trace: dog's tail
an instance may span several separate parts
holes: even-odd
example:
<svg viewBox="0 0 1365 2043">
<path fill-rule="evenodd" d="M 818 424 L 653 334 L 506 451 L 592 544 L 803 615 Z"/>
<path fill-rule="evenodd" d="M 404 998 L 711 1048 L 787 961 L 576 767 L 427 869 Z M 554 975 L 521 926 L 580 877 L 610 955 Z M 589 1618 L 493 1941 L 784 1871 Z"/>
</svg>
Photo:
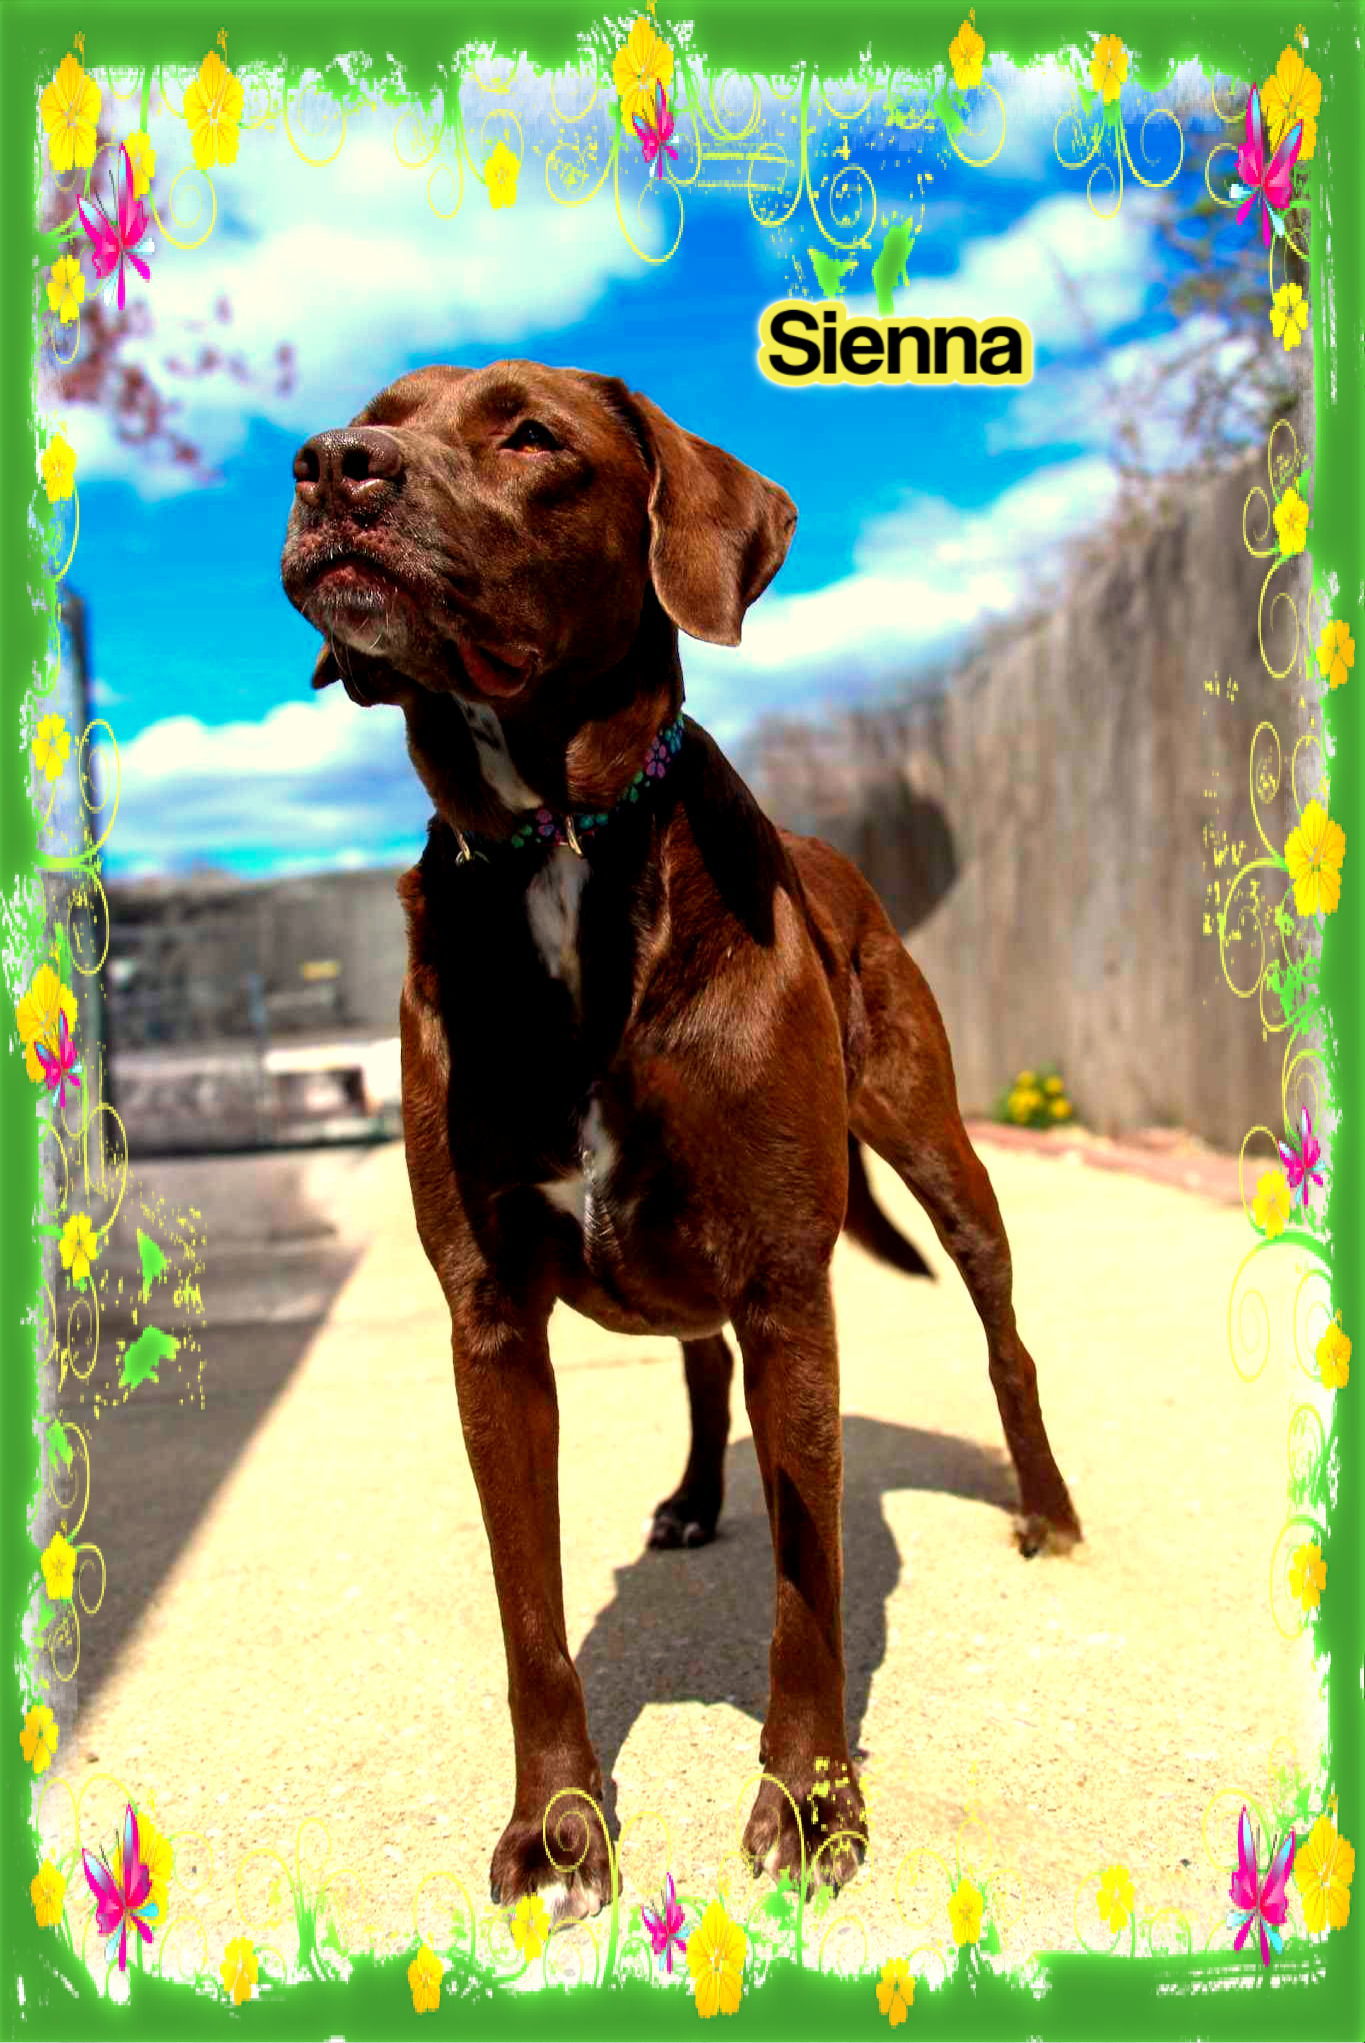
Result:
<svg viewBox="0 0 1365 2043">
<path fill-rule="evenodd" d="M 898 1229 L 877 1203 L 869 1181 L 860 1143 L 851 1133 L 848 1142 L 849 1161 L 847 1210 L 844 1227 L 852 1239 L 875 1257 L 906 1274 L 933 1278 L 934 1274 L 918 1250 Z"/>
</svg>

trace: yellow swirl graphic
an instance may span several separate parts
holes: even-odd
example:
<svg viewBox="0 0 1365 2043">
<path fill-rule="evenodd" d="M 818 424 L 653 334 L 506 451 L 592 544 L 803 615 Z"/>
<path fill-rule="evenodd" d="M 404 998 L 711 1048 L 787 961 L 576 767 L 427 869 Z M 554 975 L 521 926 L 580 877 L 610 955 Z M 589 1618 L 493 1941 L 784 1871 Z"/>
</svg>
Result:
<svg viewBox="0 0 1365 2043">
<path fill-rule="evenodd" d="M 999 132 L 993 148 L 983 156 L 970 153 L 961 146 L 955 133 L 950 130 L 947 137 L 950 146 L 962 162 L 972 168 L 983 169 L 994 163 L 1003 151 L 1007 132 L 1007 118 L 1004 100 L 996 88 L 987 80 L 983 79 L 978 91 L 987 95 L 995 102 L 999 117 Z"/>
<path fill-rule="evenodd" d="M 209 215 L 207 224 L 196 234 L 191 226 L 188 231 L 190 238 L 183 238 L 172 230 L 158 210 L 155 198 L 150 198 L 152 217 L 163 237 L 171 246 L 182 252 L 192 251 L 204 245 L 212 234 L 216 225 L 218 206 L 216 188 L 208 172 L 189 164 L 180 170 L 172 181 L 166 197 L 167 213 L 170 219 L 175 219 L 176 198 L 182 181 L 187 175 L 201 179 L 208 192 Z"/>
<path fill-rule="evenodd" d="M 420 106 L 414 105 L 405 109 L 399 116 L 393 129 L 392 146 L 396 160 L 406 169 L 423 168 L 431 161 L 440 147 L 444 130 L 444 108 L 440 119 L 433 119 Z M 406 154 L 399 141 L 406 123 L 411 124 L 413 154 Z"/>
<path fill-rule="evenodd" d="M 312 91 L 305 97 L 304 88 L 298 86 L 292 96 L 295 103 L 291 118 L 291 95 L 286 91 L 282 104 L 282 119 L 285 134 L 290 146 L 301 161 L 313 168 L 323 168 L 336 160 L 345 142 L 349 115 L 348 110 L 331 101 L 328 111 L 336 116 L 338 124 L 336 143 L 326 154 L 312 155 L 300 146 L 296 126 L 311 139 L 316 125 L 326 127 L 327 113 L 323 114 L 322 121 L 315 124 L 313 110 L 323 96 Z"/>
</svg>

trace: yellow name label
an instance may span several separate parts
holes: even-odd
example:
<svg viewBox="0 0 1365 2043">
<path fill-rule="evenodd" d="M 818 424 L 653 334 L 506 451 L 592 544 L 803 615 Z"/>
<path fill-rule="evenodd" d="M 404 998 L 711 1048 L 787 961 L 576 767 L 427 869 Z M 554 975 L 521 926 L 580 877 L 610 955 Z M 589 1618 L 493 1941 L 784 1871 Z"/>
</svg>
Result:
<svg viewBox="0 0 1365 2043">
<path fill-rule="evenodd" d="M 955 384 L 1022 385 L 1033 378 L 1033 341 L 1031 329 L 1021 321 L 1005 318 L 977 322 L 966 318 L 918 320 L 896 316 L 851 316 L 839 300 L 820 304 L 788 298 L 769 305 L 760 317 L 758 364 L 764 376 L 778 385 L 885 384 Z"/>
</svg>

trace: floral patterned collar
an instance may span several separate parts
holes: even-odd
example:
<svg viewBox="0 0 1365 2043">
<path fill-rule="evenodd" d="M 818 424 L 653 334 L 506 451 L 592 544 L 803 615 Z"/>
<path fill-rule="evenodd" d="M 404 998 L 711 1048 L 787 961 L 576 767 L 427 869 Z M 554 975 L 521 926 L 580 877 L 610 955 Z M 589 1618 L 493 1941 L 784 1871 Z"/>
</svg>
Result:
<svg viewBox="0 0 1365 2043">
<path fill-rule="evenodd" d="M 502 848 L 516 850 L 531 846 L 566 846 L 576 854 L 583 856 L 583 840 L 601 831 L 616 813 L 638 801 L 651 785 L 661 782 L 682 747 L 683 719 L 681 715 L 662 728 L 651 742 L 644 764 L 615 804 L 606 811 L 557 814 L 543 805 L 526 816 L 509 840 L 469 839 L 457 829 L 453 831 L 458 847 L 456 863 L 461 865 L 475 858 L 487 859 L 492 850 Z"/>
</svg>

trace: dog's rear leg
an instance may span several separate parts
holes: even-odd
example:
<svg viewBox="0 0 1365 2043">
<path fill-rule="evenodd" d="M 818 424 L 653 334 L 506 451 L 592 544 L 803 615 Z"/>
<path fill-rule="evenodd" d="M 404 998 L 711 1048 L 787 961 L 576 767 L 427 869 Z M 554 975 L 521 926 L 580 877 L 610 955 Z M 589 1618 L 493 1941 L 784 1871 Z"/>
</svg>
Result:
<svg viewBox="0 0 1365 2043">
<path fill-rule="evenodd" d="M 944 1246 L 959 1269 L 981 1319 L 987 1338 L 990 1376 L 1020 1487 L 1019 1546 L 1028 1555 L 1047 1545 L 1064 1550 L 1081 1537 L 1080 1523 L 1051 1450 L 1040 1409 L 1035 1366 L 1014 1323 L 1010 1250 L 991 1183 L 968 1138 L 960 1116 L 949 1047 L 937 1007 L 922 976 L 889 927 L 868 940 L 861 963 L 874 1043 L 849 1110 L 852 1130 L 893 1166 L 925 1207 Z"/>
<path fill-rule="evenodd" d="M 710 1542 L 715 1536 L 723 1498 L 725 1453 L 728 1444 L 733 1357 L 723 1334 L 717 1334 L 706 1339 L 682 1342 L 691 1429 L 690 1451 L 684 1476 L 677 1490 L 656 1507 L 648 1543 L 653 1548 L 696 1547 Z"/>
</svg>

